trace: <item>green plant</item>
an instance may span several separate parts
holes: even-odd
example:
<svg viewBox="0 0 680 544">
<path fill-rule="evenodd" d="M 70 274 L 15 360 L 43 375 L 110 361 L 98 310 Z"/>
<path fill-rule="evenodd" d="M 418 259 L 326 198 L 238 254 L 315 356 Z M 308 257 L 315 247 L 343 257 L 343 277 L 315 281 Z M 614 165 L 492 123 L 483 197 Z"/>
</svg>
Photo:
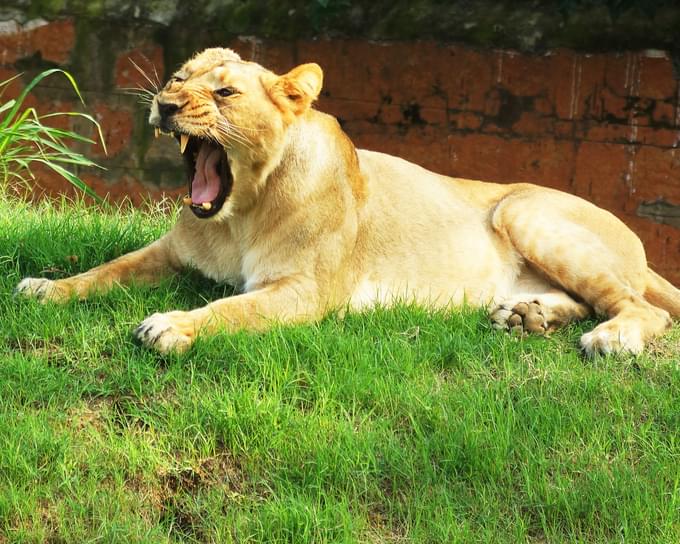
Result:
<svg viewBox="0 0 680 544">
<path fill-rule="evenodd" d="M 71 130 L 57 128 L 44 124 L 45 120 L 57 117 L 70 116 L 84 118 L 96 127 L 102 146 L 106 149 L 100 125 L 92 116 L 81 112 L 59 112 L 40 115 L 33 107 L 23 107 L 25 99 L 34 87 L 47 77 L 57 73 L 63 74 L 68 80 L 81 102 L 84 103 L 81 93 L 73 77 L 66 71 L 59 69 L 48 69 L 36 75 L 17 97 L 0 104 L 0 181 L 4 190 L 11 179 L 25 182 L 28 178 L 35 179 L 30 167 L 34 163 L 41 164 L 51 169 L 76 187 L 96 200 L 102 201 L 69 167 L 99 167 L 94 162 L 68 147 L 68 140 L 90 143 L 94 141 Z M 0 96 L 19 75 L 0 82 Z"/>
</svg>

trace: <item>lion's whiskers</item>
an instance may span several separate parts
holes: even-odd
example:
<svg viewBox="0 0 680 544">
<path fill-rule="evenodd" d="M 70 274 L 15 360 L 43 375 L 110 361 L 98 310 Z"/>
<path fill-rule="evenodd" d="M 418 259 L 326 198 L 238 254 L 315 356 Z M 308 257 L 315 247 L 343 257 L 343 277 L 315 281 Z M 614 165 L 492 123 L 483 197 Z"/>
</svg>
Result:
<svg viewBox="0 0 680 544">
<path fill-rule="evenodd" d="M 224 140 L 228 142 L 236 142 L 242 145 L 251 151 L 253 148 L 252 144 L 240 135 L 234 132 L 230 132 L 222 130 L 223 129 L 218 129 L 219 135 L 222 137 L 218 139 Z"/>
<path fill-rule="evenodd" d="M 160 89 L 160 82 L 156 83 L 153 81 L 131 57 L 127 58 L 132 64 L 137 71 L 146 79 L 154 90 L 154 94 L 158 93 Z M 153 63 L 150 64 L 153 66 Z M 147 61 L 146 57 L 144 57 Z M 155 73 L 155 66 L 154 71 Z M 157 79 L 157 73 L 156 77 Z"/>
<path fill-rule="evenodd" d="M 137 97 L 139 101 L 143 104 L 150 106 L 152 102 L 155 95 L 151 90 L 139 86 L 132 88 L 123 88 L 121 89 L 125 94 Z"/>
<path fill-rule="evenodd" d="M 225 120 L 220 120 L 214 128 L 222 139 L 229 141 L 229 140 L 238 142 L 250 150 L 254 148 L 253 144 L 234 126 Z"/>
</svg>

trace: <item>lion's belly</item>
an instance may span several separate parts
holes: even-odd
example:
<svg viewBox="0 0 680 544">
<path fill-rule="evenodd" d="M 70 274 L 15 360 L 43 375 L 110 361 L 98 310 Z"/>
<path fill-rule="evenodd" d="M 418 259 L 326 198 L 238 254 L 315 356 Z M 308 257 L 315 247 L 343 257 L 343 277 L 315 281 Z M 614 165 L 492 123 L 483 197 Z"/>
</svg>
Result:
<svg viewBox="0 0 680 544">
<path fill-rule="evenodd" d="M 465 304 L 483 306 L 506 296 L 512 289 L 519 267 L 510 250 L 506 250 L 492 241 L 493 234 L 487 232 L 480 226 L 475 233 L 465 229 L 457 231 L 453 229 L 436 240 L 429 240 L 429 245 L 419 244 L 411 246 L 410 252 L 395 252 L 377 259 L 365 261 L 350 298 L 350 306 L 356 309 L 371 307 L 377 304 L 389 306 L 397 302 L 413 302 L 432 307 L 442 307 Z"/>
<path fill-rule="evenodd" d="M 493 198 L 486 204 L 462 195 L 454 180 L 440 176 L 400 159 L 379 153 L 363 151 L 359 153 L 362 170 L 370 186 L 370 196 L 361 217 L 359 248 L 362 253 L 355 256 L 354 267 L 356 274 L 355 286 L 350 297 L 350 305 L 355 308 L 369 307 L 375 304 L 390 304 L 396 301 L 411 301 L 439 307 L 465 303 L 480 306 L 504 297 L 510 292 L 521 267 L 515 251 L 493 231 L 488 219 Z M 498 189 L 494 186 L 482 186 L 490 194 Z"/>
</svg>

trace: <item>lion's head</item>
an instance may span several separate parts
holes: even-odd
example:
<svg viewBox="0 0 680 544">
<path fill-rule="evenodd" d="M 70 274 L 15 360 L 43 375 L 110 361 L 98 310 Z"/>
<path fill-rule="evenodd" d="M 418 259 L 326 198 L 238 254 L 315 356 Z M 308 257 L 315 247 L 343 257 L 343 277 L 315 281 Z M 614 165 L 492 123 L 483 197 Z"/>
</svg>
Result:
<svg viewBox="0 0 680 544">
<path fill-rule="evenodd" d="M 247 198 L 253 184 L 264 177 L 277 165 L 273 164 L 280 155 L 287 127 L 307 111 L 321 89 L 323 74 L 317 64 L 303 64 L 280 77 L 256 63 L 244 61 L 231 49 L 213 48 L 201 52 L 185 63 L 170 79 L 166 85 L 153 99 L 149 121 L 156 129 L 157 136 L 161 132 L 172 135 L 178 140 L 187 170 L 191 211 L 200 218 L 228 215 L 240 197 Z"/>
</svg>

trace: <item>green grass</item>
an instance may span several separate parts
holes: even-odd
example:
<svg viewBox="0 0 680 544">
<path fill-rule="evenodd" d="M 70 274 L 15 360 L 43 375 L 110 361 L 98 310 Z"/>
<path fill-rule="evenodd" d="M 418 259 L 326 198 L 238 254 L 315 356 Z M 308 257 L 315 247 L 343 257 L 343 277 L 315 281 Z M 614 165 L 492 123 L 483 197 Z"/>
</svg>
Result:
<svg viewBox="0 0 680 544">
<path fill-rule="evenodd" d="M 481 311 L 429 313 L 413 306 L 326 319 L 318 324 L 277 328 L 265 334 L 244 333 L 200 339 L 188 354 L 164 358 L 135 344 L 130 334 L 135 325 L 154 311 L 189 308 L 228 294 L 230 290 L 190 274 L 156 288 L 128 287 L 82 302 L 60 306 L 11 297 L 14 286 L 26 275 L 60 277 L 81 271 L 151 241 L 168 228 L 172 219 L 159 213 L 102 212 L 78 206 L 0 202 L 0 542 L 70 543 L 99 542 L 250 542 L 635 543 L 680 541 L 680 326 L 640 357 L 584 360 L 577 351 L 577 338 L 592 322 L 560 332 L 550 339 L 513 337 L 494 331 Z"/>
</svg>

